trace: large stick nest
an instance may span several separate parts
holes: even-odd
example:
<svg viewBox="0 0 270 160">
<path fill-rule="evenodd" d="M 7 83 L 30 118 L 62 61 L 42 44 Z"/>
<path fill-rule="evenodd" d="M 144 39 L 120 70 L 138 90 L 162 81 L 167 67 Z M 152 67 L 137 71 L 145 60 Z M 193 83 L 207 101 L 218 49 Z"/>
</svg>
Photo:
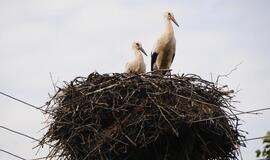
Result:
<svg viewBox="0 0 270 160">
<path fill-rule="evenodd" d="M 232 111 L 233 107 L 230 104 L 234 93 L 217 87 L 214 83 L 206 81 L 195 75 L 172 75 L 164 77 L 156 75 L 146 74 L 141 75 L 109 74 L 101 75 L 97 73 L 93 73 L 86 77 L 78 77 L 60 89 L 51 99 L 51 103 L 47 108 L 49 115 L 48 125 L 50 127 L 39 145 L 48 144 L 52 144 L 48 159 L 83 160 L 166 160 L 229 159 L 237 159 L 237 149 L 242 143 L 243 136 L 238 132 L 238 119 Z"/>
</svg>

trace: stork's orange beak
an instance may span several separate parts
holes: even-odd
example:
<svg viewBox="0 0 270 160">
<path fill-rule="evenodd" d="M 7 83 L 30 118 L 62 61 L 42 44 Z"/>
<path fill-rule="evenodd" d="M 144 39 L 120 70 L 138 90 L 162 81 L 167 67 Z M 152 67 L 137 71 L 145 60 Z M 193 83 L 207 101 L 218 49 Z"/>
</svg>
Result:
<svg viewBox="0 0 270 160">
<path fill-rule="evenodd" d="M 171 20 L 174 22 L 177 27 L 179 27 L 179 26 L 174 17 L 172 16 L 171 15 Z"/>
</svg>

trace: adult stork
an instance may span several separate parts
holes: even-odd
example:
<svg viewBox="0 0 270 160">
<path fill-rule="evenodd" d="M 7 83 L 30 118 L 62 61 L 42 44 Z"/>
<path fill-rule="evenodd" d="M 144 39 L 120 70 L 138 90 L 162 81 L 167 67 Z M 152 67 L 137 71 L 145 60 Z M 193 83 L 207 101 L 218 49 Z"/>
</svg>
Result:
<svg viewBox="0 0 270 160">
<path fill-rule="evenodd" d="M 141 44 L 138 42 L 133 42 L 132 45 L 132 49 L 133 49 L 135 54 L 135 58 L 131 61 L 127 63 L 126 64 L 125 69 L 125 73 L 134 74 L 138 74 L 147 72 L 146 71 L 146 67 L 144 62 L 143 55 L 142 56 L 141 52 L 147 56 L 147 55 Z"/>
<path fill-rule="evenodd" d="M 179 27 L 178 23 L 176 21 L 172 12 L 165 12 L 164 16 L 165 18 L 166 24 L 164 33 L 161 36 L 157 41 L 154 50 L 152 51 L 151 60 L 151 71 L 161 70 L 161 71 L 157 71 L 156 73 L 161 74 L 166 74 L 166 71 L 162 71 L 162 70 L 163 69 L 169 69 L 174 59 L 176 47 L 176 42 L 173 29 L 172 22 L 174 22 L 177 27 Z"/>
</svg>

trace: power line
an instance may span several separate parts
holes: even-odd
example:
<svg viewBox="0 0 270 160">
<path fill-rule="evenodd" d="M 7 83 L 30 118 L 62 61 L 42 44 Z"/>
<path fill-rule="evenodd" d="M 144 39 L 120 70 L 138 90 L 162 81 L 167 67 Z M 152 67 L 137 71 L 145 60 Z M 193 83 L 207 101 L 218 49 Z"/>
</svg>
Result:
<svg viewBox="0 0 270 160">
<path fill-rule="evenodd" d="M 36 109 L 41 111 L 45 113 L 47 113 L 49 112 L 43 109 L 41 108 L 45 106 L 46 105 L 44 105 L 40 107 L 38 107 L 34 105 L 29 103 L 17 98 L 5 93 L 0 91 L 0 95 L 1 94 L 7 97 L 17 101 L 24 104 Z"/>
<path fill-rule="evenodd" d="M 245 140 L 243 141 L 249 141 L 261 139 L 268 138 L 270 138 L 270 136 L 263 136 L 259 137 L 249 138 Z"/>
<path fill-rule="evenodd" d="M 25 134 L 11 129 L 4 126 L 1 126 L 0 124 L 0 128 L 7 130 L 14 133 L 25 137 L 33 140 L 36 141 L 40 142 L 41 141 L 37 139 Z"/>
<path fill-rule="evenodd" d="M 35 158 L 29 160 L 41 160 L 49 158 L 47 157 L 38 157 L 40 158 Z"/>
<path fill-rule="evenodd" d="M 60 157 L 60 155 L 56 155 L 52 156 L 54 155 L 48 155 L 50 156 L 43 157 L 33 158 L 28 160 L 41 160 L 45 159 L 52 158 Z"/>
<path fill-rule="evenodd" d="M 42 142 L 41 141 L 33 137 L 28 135 L 21 132 L 16 131 L 4 126 L 0 125 L 0 128 L 7 130 L 14 133 L 25 137 L 33 140 L 38 142 Z M 50 146 L 51 147 L 52 147 L 54 146 L 48 143 L 43 143 Z"/>
<path fill-rule="evenodd" d="M 8 154 L 19 159 L 24 160 L 28 160 L 20 156 L 10 152 L 2 149 L 0 147 L 0 151 Z"/>
<path fill-rule="evenodd" d="M 236 116 L 237 115 L 248 114 L 257 112 L 261 111 L 270 110 L 270 107 L 266 107 L 268 108 L 263 108 L 254 110 L 246 111 L 247 112 L 236 113 L 235 115 L 231 115 L 228 117 Z M 202 122 L 206 121 L 210 121 L 215 119 L 219 119 L 227 117 L 227 115 L 220 115 L 222 116 L 218 116 L 204 119 L 192 121 L 194 123 Z"/>
</svg>

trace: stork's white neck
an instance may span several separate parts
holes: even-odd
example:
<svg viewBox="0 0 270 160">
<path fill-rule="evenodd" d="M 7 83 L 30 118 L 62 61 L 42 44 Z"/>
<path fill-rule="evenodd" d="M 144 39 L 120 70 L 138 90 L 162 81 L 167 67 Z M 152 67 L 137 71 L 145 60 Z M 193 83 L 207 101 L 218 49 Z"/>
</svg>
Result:
<svg viewBox="0 0 270 160">
<path fill-rule="evenodd" d="M 163 33 L 168 34 L 172 34 L 173 36 L 174 32 L 171 20 L 168 19 L 164 20 L 166 21 L 165 24 L 166 22 L 165 28 L 165 32 Z"/>
<path fill-rule="evenodd" d="M 143 57 L 141 53 L 137 48 L 133 48 L 135 56 L 135 59 L 143 59 Z"/>
</svg>

